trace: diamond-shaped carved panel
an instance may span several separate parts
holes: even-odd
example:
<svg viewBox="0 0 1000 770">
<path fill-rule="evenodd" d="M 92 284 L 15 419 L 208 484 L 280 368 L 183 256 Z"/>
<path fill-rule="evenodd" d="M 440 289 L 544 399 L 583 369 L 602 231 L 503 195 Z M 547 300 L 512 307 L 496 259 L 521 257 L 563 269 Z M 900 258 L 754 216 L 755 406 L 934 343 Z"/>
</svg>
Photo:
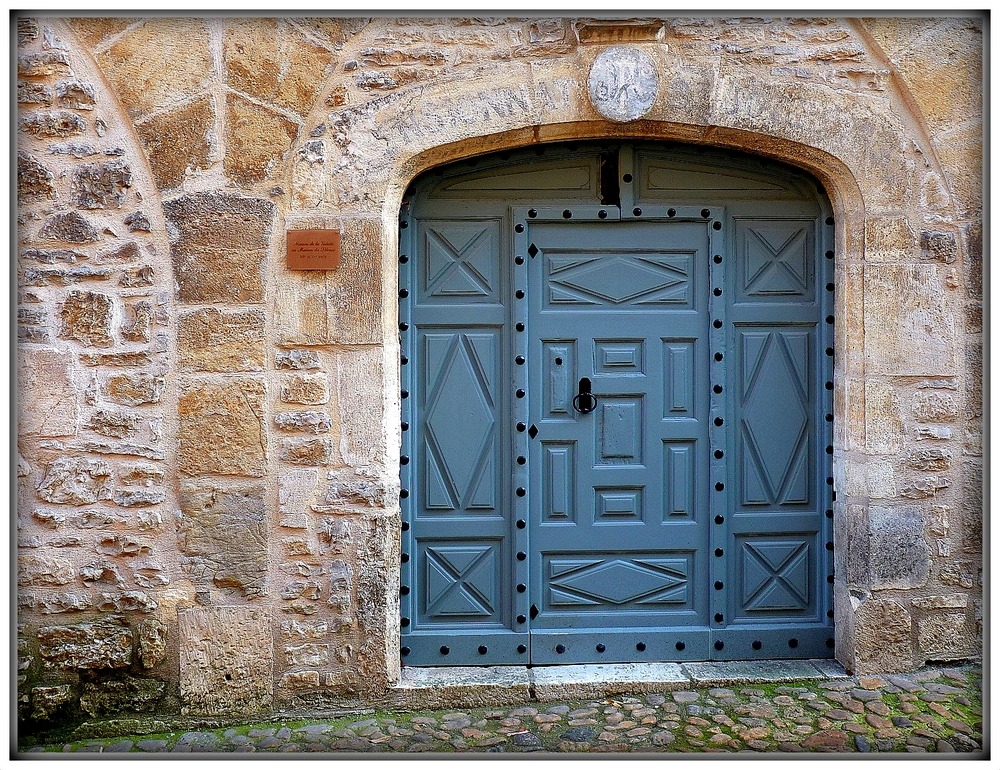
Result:
<svg viewBox="0 0 1000 770">
<path fill-rule="evenodd" d="M 496 544 L 472 544 L 450 545 L 440 544 L 423 548 L 423 567 L 424 587 L 421 617 L 429 620 L 442 619 L 454 621 L 463 617 L 472 620 L 481 620 L 492 617 L 498 610 L 499 562 Z"/>
<path fill-rule="evenodd" d="M 428 223 L 424 231 L 423 250 L 420 272 L 421 277 L 419 299 L 431 301 L 437 304 L 444 302 L 464 303 L 499 302 L 499 230 L 496 222 L 467 221 L 437 222 Z"/>
<path fill-rule="evenodd" d="M 685 306 L 691 303 L 690 256 L 685 254 L 661 254 L 649 253 L 629 254 L 618 250 L 612 254 L 598 254 L 546 255 L 548 303 L 552 305 L 606 305 L 618 307 L 637 305 L 660 305 Z"/>
<path fill-rule="evenodd" d="M 808 466 L 809 452 L 809 395 L 804 373 L 808 371 L 809 349 L 809 333 L 796 331 L 743 331 L 741 335 L 742 420 L 741 429 L 741 501 L 743 505 L 805 503 L 809 500 Z"/>
<path fill-rule="evenodd" d="M 741 299 L 769 302 L 780 301 L 804 301 L 813 295 L 812 262 L 813 253 L 812 222 L 793 221 L 738 221 L 737 226 L 737 258 Z"/>
<path fill-rule="evenodd" d="M 684 559 L 628 557 L 583 559 L 575 558 L 551 558 L 548 564 L 549 603 L 553 608 L 590 606 L 607 608 L 640 605 L 685 605 L 689 600 L 688 561 Z"/>
</svg>

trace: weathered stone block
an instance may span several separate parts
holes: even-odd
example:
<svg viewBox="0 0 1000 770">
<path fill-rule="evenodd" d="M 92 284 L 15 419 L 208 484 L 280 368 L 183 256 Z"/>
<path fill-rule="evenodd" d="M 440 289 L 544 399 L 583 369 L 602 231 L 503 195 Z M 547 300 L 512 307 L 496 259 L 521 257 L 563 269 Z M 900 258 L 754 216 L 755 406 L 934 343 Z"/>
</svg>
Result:
<svg viewBox="0 0 1000 770">
<path fill-rule="evenodd" d="M 196 90 L 212 76 L 212 62 L 207 23 L 205 19 L 160 17 L 145 19 L 142 25 L 131 30 L 106 51 L 97 55 L 97 61 L 130 116 L 134 119 L 155 111 L 162 105 L 176 103 Z M 170 77 L 162 76 L 169 71 Z"/>
<path fill-rule="evenodd" d="M 49 111 L 35 111 L 19 117 L 18 124 L 20 130 L 37 137 L 46 138 L 63 137 L 81 134 L 86 130 L 87 125 L 84 119 L 75 113 L 65 110 L 53 110 Z"/>
<path fill-rule="evenodd" d="M 215 119 L 212 98 L 202 98 L 180 107 L 157 115 L 137 125 L 136 130 L 146 150 L 158 189 L 167 190 L 180 187 L 189 173 L 206 170 L 211 166 L 213 145 L 217 143 L 215 132 Z"/>
<path fill-rule="evenodd" d="M 136 18 L 118 17 L 81 17 L 67 20 L 69 24 L 74 30 L 86 43 L 92 47 L 103 40 L 121 32 L 141 19 Z"/>
<path fill-rule="evenodd" d="M 55 85 L 55 95 L 60 107 L 75 110 L 93 110 L 96 104 L 96 92 L 94 87 L 90 84 L 79 80 L 78 79 L 58 81 Z"/>
<path fill-rule="evenodd" d="M 114 679 L 83 683 L 80 704 L 82 710 L 92 717 L 107 717 L 122 713 L 146 713 L 156 711 L 157 705 L 166 692 L 167 682 L 124 675 L 119 679 Z"/>
<path fill-rule="evenodd" d="M 874 380 L 865 381 L 865 399 L 866 443 L 868 452 L 879 454 L 896 454 L 902 449 L 903 425 L 896 391 L 891 385 Z"/>
<path fill-rule="evenodd" d="M 327 403 L 330 397 L 329 382 L 325 373 L 312 374 L 290 375 L 282 380 L 280 392 L 280 398 L 282 402 L 309 405 L 319 405 Z"/>
<path fill-rule="evenodd" d="M 268 610 L 237 607 L 189 608 L 178 612 L 182 711 L 187 714 L 255 714 L 269 709 L 272 700 L 273 654 L 272 621 Z"/>
<path fill-rule="evenodd" d="M 383 312 L 382 283 L 380 265 L 371 255 L 381 253 L 381 229 L 378 220 L 346 219 L 342 224 L 340 269 L 327 274 L 326 289 L 328 309 L 328 335 L 331 342 L 362 344 L 378 343 L 382 340 L 381 320 Z"/>
<path fill-rule="evenodd" d="M 326 492 L 326 503 L 332 505 L 343 505 L 373 507 L 386 507 L 388 496 L 388 492 L 382 482 L 378 479 L 361 476 L 349 471 L 330 471 L 329 476 L 332 480 Z"/>
<path fill-rule="evenodd" d="M 939 423 L 944 422 L 951 422 L 959 417 L 959 408 L 958 399 L 952 394 L 930 390 L 924 390 L 916 394 L 913 401 L 911 412 L 913 418 L 925 422 Z"/>
<path fill-rule="evenodd" d="M 279 430 L 293 432 L 312 433 L 316 434 L 327 433 L 331 430 L 331 419 L 327 413 L 319 411 L 294 411 L 274 414 L 274 423 Z"/>
<path fill-rule="evenodd" d="M 865 222 L 865 260 L 871 262 L 911 262 L 917 251 L 917 239 L 908 219 L 901 217 L 870 217 Z"/>
<path fill-rule="evenodd" d="M 280 459 L 289 463 L 301 465 L 329 465 L 333 450 L 332 443 L 329 439 L 283 439 Z"/>
<path fill-rule="evenodd" d="M 290 350 L 278 350 L 275 354 L 275 369 L 282 369 L 301 370 L 316 369 L 320 369 L 319 355 L 316 351 L 307 349 L 292 349 Z"/>
<path fill-rule="evenodd" d="M 159 402 L 164 388 L 164 378 L 150 373 L 141 372 L 136 374 L 129 373 L 115 374 L 108 377 L 104 380 L 103 392 L 106 397 L 116 403 L 129 406 L 136 406 Z"/>
<path fill-rule="evenodd" d="M 303 689 L 318 688 L 320 685 L 320 676 L 318 671 L 301 671 L 299 672 L 290 672 L 283 675 L 281 681 L 280 685 L 282 689 Z"/>
<path fill-rule="evenodd" d="M 64 339 L 78 341 L 87 346 L 107 347 L 114 343 L 112 335 L 113 302 L 110 296 L 95 292 L 73 290 L 69 294 L 59 309 L 61 325 L 59 336 Z"/>
<path fill-rule="evenodd" d="M 71 457 L 57 459 L 49 465 L 44 476 L 37 489 L 39 498 L 48 502 L 58 504 L 82 505 L 110 498 L 109 480 L 111 475 L 110 467 L 103 461 Z"/>
<path fill-rule="evenodd" d="M 136 414 L 109 410 L 98 410 L 93 413 L 85 424 L 86 428 L 108 437 L 123 438 L 134 435 L 140 428 L 142 421 L 141 416 Z"/>
<path fill-rule="evenodd" d="M 52 718 L 61 709 L 74 701 L 76 696 L 73 686 L 68 684 L 36 687 L 31 688 L 32 717 L 36 719 L 47 720 Z"/>
<path fill-rule="evenodd" d="M 147 216 L 141 211 L 137 210 L 123 219 L 123 222 L 128 226 L 129 232 L 152 232 L 152 226 Z"/>
<path fill-rule="evenodd" d="M 54 214 L 46 219 L 37 236 L 41 239 L 63 241 L 69 243 L 89 243 L 98 241 L 100 236 L 96 228 L 78 212 L 73 211 L 66 213 Z"/>
<path fill-rule="evenodd" d="M 865 269 L 864 310 L 866 361 L 872 373 L 917 376 L 935 375 L 948 376 L 955 374 L 957 364 L 954 344 L 956 329 L 954 313 L 940 281 L 937 267 L 929 265 L 867 265 Z"/>
<path fill-rule="evenodd" d="M 170 584 L 170 578 L 164 565 L 151 559 L 141 559 L 133 563 L 133 573 L 132 577 L 136 584 L 143 588 L 149 589 L 158 588 Z"/>
<path fill-rule="evenodd" d="M 276 329 L 280 344 L 291 345 L 303 345 L 324 344 L 328 343 L 328 317 L 330 312 L 326 286 L 326 274 L 318 271 L 286 272 L 276 287 Z M 278 365 L 277 368 L 319 368 L 318 357 L 315 366 L 296 367 L 288 365 Z"/>
<path fill-rule="evenodd" d="M 224 160 L 224 169 L 228 177 L 239 186 L 249 187 L 266 179 L 281 166 L 282 159 L 290 148 L 300 127 L 279 113 L 270 111 L 235 94 L 229 93 L 226 99 L 226 140 L 227 153 Z"/>
<path fill-rule="evenodd" d="M 153 308 L 151 303 L 146 301 L 125 303 L 126 318 L 122 321 L 120 333 L 123 340 L 135 342 L 150 342 L 152 330 Z"/>
<path fill-rule="evenodd" d="M 53 174 L 35 158 L 28 153 L 19 151 L 17 155 L 17 193 L 19 202 L 28 202 L 32 200 L 53 198 L 56 193 L 52 184 Z"/>
<path fill-rule="evenodd" d="M 63 558 L 43 555 L 23 554 L 17 558 L 17 566 L 18 570 L 17 584 L 26 586 L 65 585 L 74 581 L 77 573 L 71 562 Z"/>
<path fill-rule="evenodd" d="M 228 86 L 261 100 L 282 106 L 303 115 L 311 108 L 322 80 L 316 76 L 332 64 L 333 56 L 327 49 L 310 42 L 300 35 L 286 22 L 273 19 L 258 18 L 227 21 L 223 52 Z"/>
<path fill-rule="evenodd" d="M 928 260 L 949 264 L 953 264 L 958 258 L 958 250 L 956 234 L 950 232 L 930 231 L 922 231 L 921 236 L 921 259 Z"/>
<path fill-rule="evenodd" d="M 284 648 L 286 662 L 289 667 L 296 666 L 311 666 L 315 667 L 326 666 L 331 663 L 331 650 L 329 644 L 306 643 L 299 645 L 291 645 Z"/>
<path fill-rule="evenodd" d="M 868 513 L 870 532 L 870 544 L 871 572 L 874 588 L 914 588 L 922 586 L 926 583 L 930 566 L 930 551 L 923 534 L 923 521 L 920 508 L 911 507 L 898 507 L 870 506 Z"/>
<path fill-rule="evenodd" d="M 160 504 L 165 501 L 166 497 L 164 492 L 159 490 L 145 489 L 118 489 L 113 492 L 112 499 L 116 504 L 125 507 L 147 507 Z"/>
<path fill-rule="evenodd" d="M 134 635 L 124 617 L 111 617 L 97 622 L 43 627 L 38 630 L 39 656 L 50 665 L 65 670 L 93 670 L 127 668 L 131 662 Z"/>
<path fill-rule="evenodd" d="M 182 197 L 165 203 L 164 208 L 171 236 L 171 251 L 179 301 L 187 303 L 250 303 L 263 301 L 262 265 L 265 258 L 275 214 L 275 205 L 269 201 L 220 193 L 204 193 Z"/>
<path fill-rule="evenodd" d="M 259 486 L 240 486 L 226 487 L 188 482 L 182 484 L 180 504 L 182 516 L 177 529 L 181 553 L 194 558 L 188 560 L 188 570 L 196 582 L 211 582 L 220 587 L 237 589 L 247 596 L 258 596 L 264 594 L 268 562 L 267 537 L 267 518 L 265 514 L 263 488 Z"/>
<path fill-rule="evenodd" d="M 934 448 L 920 448 L 908 452 L 905 459 L 907 466 L 916 470 L 925 471 L 944 471 L 951 467 L 952 457 L 950 451 Z"/>
<path fill-rule="evenodd" d="M 980 553 L 984 552 L 983 505 L 983 466 L 981 461 L 971 460 L 962 464 L 963 475 L 962 482 L 961 510 L 962 514 L 962 547 L 966 552 L 975 553 Z"/>
<path fill-rule="evenodd" d="M 928 610 L 933 609 L 949 609 L 964 608 L 969 606 L 969 594 L 949 594 L 916 598 L 912 600 L 911 604 L 916 608 Z"/>
<path fill-rule="evenodd" d="M 870 598 L 859 606 L 856 614 L 855 649 L 855 673 L 883 673 L 908 671 L 914 668 L 912 620 L 909 611 L 896 601 Z"/>
<path fill-rule="evenodd" d="M 122 205 L 132 181 L 131 168 L 126 161 L 118 159 L 102 163 L 84 164 L 77 167 L 73 173 L 72 192 L 75 205 L 85 209 L 94 209 L 117 208 Z"/>
<path fill-rule="evenodd" d="M 929 617 L 918 619 L 917 624 L 917 642 L 919 651 L 925 659 L 944 660 L 955 660 L 964 658 L 974 653 L 977 646 L 975 639 L 974 629 L 970 627 L 968 616 L 965 612 L 937 613 Z"/>
<path fill-rule="evenodd" d="M 69 58 L 65 51 L 55 50 L 50 50 L 34 54 L 26 54 L 18 57 L 17 72 L 19 76 L 32 77 L 41 77 L 57 75 L 67 75 L 71 74 Z"/>
<path fill-rule="evenodd" d="M 52 89 L 41 83 L 22 80 L 18 80 L 17 85 L 17 100 L 18 104 L 35 104 L 45 106 L 51 106 L 53 99 Z"/>
<path fill-rule="evenodd" d="M 72 359 L 69 354 L 52 348 L 22 346 L 18 351 L 17 385 L 18 389 L 18 433 L 22 436 L 58 437 L 76 435 L 79 410 L 77 395 L 78 387 L 72 377 Z"/>
<path fill-rule="evenodd" d="M 167 630 L 166 626 L 158 620 L 150 619 L 139 623 L 137 627 L 137 636 L 139 659 L 144 668 L 152 668 L 164 660 L 166 656 Z"/>
<path fill-rule="evenodd" d="M 215 308 L 208 308 L 181 314 L 178 318 L 178 340 L 179 362 L 183 369 L 217 372 L 260 371 L 264 369 L 264 337 L 265 315 L 263 310 L 254 309 L 234 312 L 225 312 Z"/>
<path fill-rule="evenodd" d="M 147 366 L 152 363 L 152 357 L 148 351 L 130 351 L 130 352 L 106 354 L 81 354 L 79 358 L 82 364 L 92 367 L 104 366 L 111 367 L 126 367 L 130 368 Z"/>
<path fill-rule="evenodd" d="M 186 475 L 216 474 L 261 477 L 266 472 L 266 432 L 263 420 L 265 387 L 263 382 L 255 380 L 239 380 L 222 383 L 208 383 L 188 386 L 181 391 L 178 407 L 180 418 L 179 441 L 180 447 L 179 470 Z"/>
</svg>

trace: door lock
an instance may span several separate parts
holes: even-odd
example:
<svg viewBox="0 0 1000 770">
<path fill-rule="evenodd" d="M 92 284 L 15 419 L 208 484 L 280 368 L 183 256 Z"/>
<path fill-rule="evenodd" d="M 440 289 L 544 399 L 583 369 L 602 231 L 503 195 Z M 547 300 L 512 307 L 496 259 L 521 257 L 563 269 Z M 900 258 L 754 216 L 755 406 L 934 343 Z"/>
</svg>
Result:
<svg viewBox="0 0 1000 770">
<path fill-rule="evenodd" d="M 589 378 L 584 377 L 579 380 L 578 394 L 574 396 L 572 403 L 575 410 L 582 414 L 588 414 L 594 411 L 597 406 L 597 399 L 591 392 L 592 385 Z"/>
</svg>

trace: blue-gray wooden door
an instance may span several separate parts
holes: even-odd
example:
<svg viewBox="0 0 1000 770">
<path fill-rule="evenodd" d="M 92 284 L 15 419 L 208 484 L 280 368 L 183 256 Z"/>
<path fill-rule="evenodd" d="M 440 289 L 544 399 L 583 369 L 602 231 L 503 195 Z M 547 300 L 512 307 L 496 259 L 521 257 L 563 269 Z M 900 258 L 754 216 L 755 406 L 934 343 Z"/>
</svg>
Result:
<svg viewBox="0 0 1000 770">
<path fill-rule="evenodd" d="M 594 152 L 566 152 L 545 166 L 524 157 L 483 171 L 461 171 L 424 183 L 400 221 L 400 326 L 403 397 L 401 632 L 403 661 L 411 665 L 604 662 L 815 657 L 832 655 L 832 489 L 828 483 L 832 426 L 832 229 L 822 198 L 788 171 L 734 169 L 723 159 L 624 147 L 617 154 L 622 176 L 616 204 L 601 203 Z M 573 408 L 585 377 L 597 402 L 592 412 Z"/>
</svg>

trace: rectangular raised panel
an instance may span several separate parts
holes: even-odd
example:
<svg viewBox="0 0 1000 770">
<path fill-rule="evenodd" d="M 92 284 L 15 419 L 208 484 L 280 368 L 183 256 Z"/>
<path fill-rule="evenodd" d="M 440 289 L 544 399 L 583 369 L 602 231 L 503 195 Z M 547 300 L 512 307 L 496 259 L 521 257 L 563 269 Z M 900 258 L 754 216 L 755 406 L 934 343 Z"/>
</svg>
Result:
<svg viewBox="0 0 1000 770">
<path fill-rule="evenodd" d="M 739 328 L 738 335 L 740 361 L 738 458 L 740 503 L 745 506 L 804 505 L 810 503 L 810 470 L 812 466 L 814 446 L 813 386 L 809 375 L 813 342 L 813 329 L 798 327 Z"/>
<path fill-rule="evenodd" d="M 596 498 L 595 509 L 595 524 L 610 524 L 643 523 L 643 503 L 642 488 L 601 487 L 595 489 Z"/>
<path fill-rule="evenodd" d="M 695 340 L 664 339 L 664 385 L 663 412 L 664 418 L 688 418 L 693 417 L 694 402 L 695 362 L 694 356 Z"/>
<path fill-rule="evenodd" d="M 543 404 L 543 417 L 548 418 L 564 418 L 572 416 L 572 399 L 575 393 L 575 384 L 573 378 L 576 368 L 576 342 L 571 340 L 551 340 L 542 342 L 543 360 L 542 375 L 544 379 L 542 384 Z"/>
<path fill-rule="evenodd" d="M 694 554 L 681 552 L 657 552 L 653 553 L 633 553 L 609 556 L 590 553 L 560 553 L 556 555 L 543 555 L 543 567 L 546 581 L 545 610 L 606 611 L 610 609 L 642 612 L 685 609 L 692 605 L 692 593 L 690 579 Z"/>
<path fill-rule="evenodd" d="M 555 443 L 543 442 L 543 491 L 544 499 L 543 520 L 549 522 L 574 522 L 576 518 L 576 508 L 574 499 L 575 481 L 575 445 L 571 443 Z"/>
<path fill-rule="evenodd" d="M 815 296 L 815 255 L 814 220 L 737 219 L 735 225 L 735 251 L 737 266 L 737 302 L 797 302 L 812 301 Z"/>
<path fill-rule="evenodd" d="M 422 223 L 420 229 L 420 259 L 416 301 L 418 306 L 423 304 L 457 306 L 488 303 L 501 305 L 499 248 L 500 221 L 496 219 L 483 220 L 433 220 Z"/>
<path fill-rule="evenodd" d="M 597 465 L 636 465 L 642 463 L 642 396 L 627 398 L 621 397 L 615 398 L 601 397 L 598 404 L 596 428 Z"/>
<path fill-rule="evenodd" d="M 446 623 L 496 623 L 500 622 L 501 550 L 500 541 L 483 539 L 466 541 L 446 540 L 418 541 L 418 573 L 422 579 L 418 599 L 421 624 Z"/>
<path fill-rule="evenodd" d="M 681 517 L 694 518 L 695 467 L 695 441 L 671 441 L 664 443 L 664 519 L 669 520 Z"/>
<path fill-rule="evenodd" d="M 421 479 L 422 505 L 428 511 L 453 512 L 496 511 L 499 485 L 498 438 L 496 407 L 496 386 L 499 379 L 499 331 L 453 332 L 428 332 L 421 335 L 422 365 L 422 382 L 417 395 L 422 422 L 418 455 L 417 478 Z"/>
<path fill-rule="evenodd" d="M 604 374 L 617 376 L 640 375 L 644 374 L 643 353 L 643 340 L 595 340 L 594 347 L 594 373 L 598 375 Z"/>
</svg>

